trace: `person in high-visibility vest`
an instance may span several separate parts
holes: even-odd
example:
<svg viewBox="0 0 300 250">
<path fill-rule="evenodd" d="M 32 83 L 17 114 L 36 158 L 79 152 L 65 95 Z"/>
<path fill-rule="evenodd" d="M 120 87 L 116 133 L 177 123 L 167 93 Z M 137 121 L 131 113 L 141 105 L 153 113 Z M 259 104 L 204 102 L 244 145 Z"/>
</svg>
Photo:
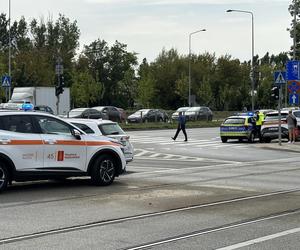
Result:
<svg viewBox="0 0 300 250">
<path fill-rule="evenodd" d="M 261 127 L 263 123 L 264 119 L 264 115 L 261 111 L 260 113 L 258 109 L 255 113 L 256 125 L 256 131 L 260 141 L 262 140 L 261 137 Z"/>
</svg>

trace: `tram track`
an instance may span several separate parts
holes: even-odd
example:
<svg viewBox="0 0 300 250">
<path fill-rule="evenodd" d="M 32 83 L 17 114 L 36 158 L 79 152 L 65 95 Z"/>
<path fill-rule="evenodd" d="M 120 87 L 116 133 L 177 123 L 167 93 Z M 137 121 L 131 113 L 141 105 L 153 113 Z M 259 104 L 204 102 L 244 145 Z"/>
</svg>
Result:
<svg viewBox="0 0 300 250">
<path fill-rule="evenodd" d="M 2 245 L 38 238 L 54 235 L 89 229 L 92 228 L 106 226 L 115 224 L 122 223 L 154 217 L 170 214 L 182 212 L 190 210 L 200 209 L 224 205 L 246 201 L 271 197 L 296 193 L 300 192 L 300 189 L 293 189 L 289 190 L 285 190 L 273 192 L 241 197 L 230 199 L 195 205 L 171 209 L 155 212 L 136 215 L 117 218 L 113 219 L 91 222 L 84 224 L 80 224 L 72 226 L 64 227 L 42 231 L 20 235 L 13 236 L 0 239 L 0 245 Z M 300 213 L 300 207 L 295 209 L 287 210 L 272 214 L 232 223 L 223 225 L 217 227 L 204 229 L 198 231 L 183 235 L 178 235 L 174 237 L 133 247 L 127 249 L 142 249 L 150 246 L 148 244 L 164 244 L 168 242 L 174 241 L 191 237 L 199 236 L 200 235 L 236 227 L 265 220 L 276 218 L 293 214 Z"/>
<path fill-rule="evenodd" d="M 300 166 L 295 168 L 288 168 L 283 170 L 263 171 L 265 172 L 255 173 L 239 174 L 222 177 L 209 178 L 195 181 L 190 181 L 182 183 L 170 183 L 153 185 L 123 190 L 125 191 L 118 191 L 118 194 L 131 192 L 134 193 L 142 191 L 147 191 L 153 189 L 165 188 L 178 187 L 182 186 L 191 185 L 194 183 L 202 183 L 204 184 L 208 182 L 218 181 L 223 180 L 227 180 L 246 177 L 251 176 L 260 176 L 288 172 L 296 171 L 300 170 Z M 91 195 L 81 195 L 64 198 L 38 201 L 23 202 L 16 204 L 0 205 L 0 209 L 11 208 L 15 207 L 42 204 L 67 201 L 79 199 L 98 197 L 103 194 L 93 194 Z M 152 179 L 153 177 L 146 177 L 143 179 Z M 185 175 L 189 175 L 194 173 L 185 173 Z M 182 171 L 181 169 L 178 171 Z M 161 177 L 156 177 L 159 178 Z"/>
<path fill-rule="evenodd" d="M 190 238 L 197 237 L 208 234 L 232 229 L 245 226 L 248 225 L 275 219 L 282 217 L 294 215 L 300 213 L 300 208 L 295 209 L 291 210 L 286 210 L 281 212 L 272 214 L 265 216 L 258 217 L 246 220 L 239 221 L 222 225 L 220 226 L 209 228 L 204 229 L 174 236 L 142 244 L 129 247 L 125 248 L 122 248 L 122 250 L 139 250 L 146 249 L 160 245 L 163 245 L 182 240 L 185 240 Z"/>
</svg>

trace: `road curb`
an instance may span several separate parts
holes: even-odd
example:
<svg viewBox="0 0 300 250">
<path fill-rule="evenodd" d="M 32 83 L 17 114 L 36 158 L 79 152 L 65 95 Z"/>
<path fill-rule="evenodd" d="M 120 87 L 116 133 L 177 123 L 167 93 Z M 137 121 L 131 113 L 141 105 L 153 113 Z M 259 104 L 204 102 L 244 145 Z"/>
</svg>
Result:
<svg viewBox="0 0 300 250">
<path fill-rule="evenodd" d="M 256 146 L 259 148 L 273 150 L 282 151 L 291 152 L 300 153 L 300 145 L 294 144 L 290 145 L 286 145 L 284 144 L 281 146 L 277 144 L 278 145 L 262 145 Z"/>
</svg>

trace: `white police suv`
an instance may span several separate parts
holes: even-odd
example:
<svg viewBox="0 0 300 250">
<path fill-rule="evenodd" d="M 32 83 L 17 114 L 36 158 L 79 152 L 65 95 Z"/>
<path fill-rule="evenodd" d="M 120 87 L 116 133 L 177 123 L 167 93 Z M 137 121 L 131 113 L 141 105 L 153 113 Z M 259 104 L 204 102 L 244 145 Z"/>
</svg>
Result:
<svg viewBox="0 0 300 250">
<path fill-rule="evenodd" d="M 46 179 L 55 179 L 66 178 L 76 176 L 90 176 L 93 183 L 97 185 L 108 185 L 112 183 L 115 177 L 123 173 L 126 167 L 126 162 L 121 145 L 104 136 L 100 137 L 91 136 L 69 123 L 50 114 L 42 113 L 18 111 L 4 111 L 0 113 L 0 191 L 5 190 L 8 184 L 14 181 L 22 181 Z"/>
</svg>

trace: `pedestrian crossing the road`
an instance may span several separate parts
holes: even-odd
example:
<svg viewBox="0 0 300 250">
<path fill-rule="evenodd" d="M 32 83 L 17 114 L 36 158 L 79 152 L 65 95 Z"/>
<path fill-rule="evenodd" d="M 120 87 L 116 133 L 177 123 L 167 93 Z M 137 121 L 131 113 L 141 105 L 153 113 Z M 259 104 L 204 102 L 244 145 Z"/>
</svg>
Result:
<svg viewBox="0 0 300 250">
<path fill-rule="evenodd" d="M 201 149 L 201 148 L 205 149 L 206 148 L 214 149 L 230 147 L 228 148 L 241 148 L 241 149 L 245 148 L 245 149 L 249 147 L 249 144 L 245 143 L 222 143 L 220 139 L 218 137 L 210 139 L 191 139 L 187 141 L 189 142 L 179 141 L 181 140 L 174 141 L 170 138 L 162 137 L 154 137 L 143 135 L 131 135 L 130 138 L 131 143 L 135 146 L 135 144 L 154 144 L 159 145 L 166 146 L 185 147 L 190 146 Z"/>
</svg>

